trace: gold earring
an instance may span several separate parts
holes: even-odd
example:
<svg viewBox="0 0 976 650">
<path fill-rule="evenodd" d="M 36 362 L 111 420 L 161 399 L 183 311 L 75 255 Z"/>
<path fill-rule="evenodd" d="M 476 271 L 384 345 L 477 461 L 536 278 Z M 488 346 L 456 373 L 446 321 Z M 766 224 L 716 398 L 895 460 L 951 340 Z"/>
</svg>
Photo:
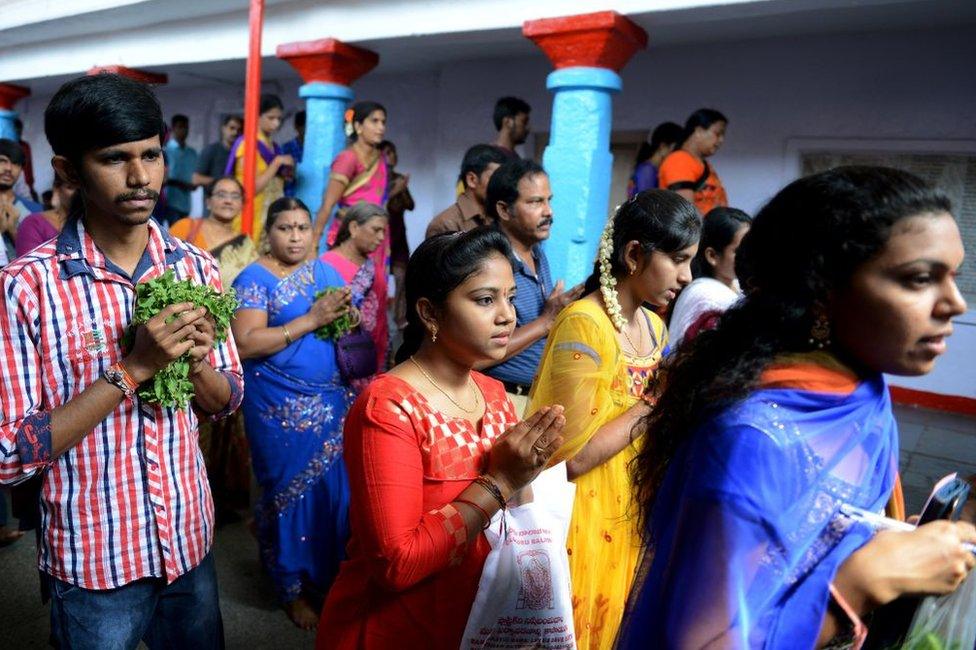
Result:
<svg viewBox="0 0 976 650">
<path fill-rule="evenodd" d="M 825 314 L 818 313 L 811 328 L 809 343 L 813 348 L 822 349 L 831 345 L 830 332 L 830 324 Z"/>
<path fill-rule="evenodd" d="M 437 337 L 437 329 L 435 326 L 433 329 L 432 327 L 431 337 L 432 343 L 436 343 Z"/>
</svg>

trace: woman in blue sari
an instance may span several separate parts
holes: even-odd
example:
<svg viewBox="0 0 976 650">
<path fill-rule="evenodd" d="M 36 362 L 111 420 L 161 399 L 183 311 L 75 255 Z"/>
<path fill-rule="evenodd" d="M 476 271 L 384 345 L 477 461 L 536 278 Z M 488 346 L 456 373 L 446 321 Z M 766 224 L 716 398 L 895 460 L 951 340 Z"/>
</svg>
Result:
<svg viewBox="0 0 976 650">
<path fill-rule="evenodd" d="M 335 577 L 348 535 L 348 485 L 342 458 L 342 423 L 350 401 L 349 391 L 338 375 L 334 343 L 316 338 L 315 331 L 349 310 L 349 291 L 336 271 L 316 260 L 307 261 L 308 253 L 313 250 L 311 217 L 307 208 L 300 200 L 285 197 L 272 202 L 265 222 L 270 252 L 243 270 L 233 284 L 241 301 L 232 326 L 245 367 L 244 417 L 254 471 L 263 492 L 254 514 L 261 558 L 291 619 L 300 627 L 311 630 L 319 620 L 314 601 L 324 595 Z M 316 293 L 331 286 L 339 289 L 316 299 Z"/>
<path fill-rule="evenodd" d="M 624 648 L 811 648 L 841 641 L 856 647 L 866 634 L 861 616 L 903 594 L 946 593 L 956 588 L 975 562 L 961 542 L 976 540 L 972 525 L 935 522 L 908 532 L 878 532 L 840 512 L 843 504 L 880 513 L 897 489 L 898 438 L 883 373 L 915 376 L 929 372 L 942 352 L 954 318 L 966 310 L 954 278 L 963 258 L 962 242 L 945 195 L 907 172 L 875 167 L 844 167 L 798 180 L 783 190 L 761 211 L 737 253 L 736 271 L 746 292 L 744 299 L 721 317 L 717 330 L 704 332 L 681 348 L 666 370 L 663 395 L 643 424 L 644 445 L 633 466 L 647 549 L 617 645 Z"/>
</svg>

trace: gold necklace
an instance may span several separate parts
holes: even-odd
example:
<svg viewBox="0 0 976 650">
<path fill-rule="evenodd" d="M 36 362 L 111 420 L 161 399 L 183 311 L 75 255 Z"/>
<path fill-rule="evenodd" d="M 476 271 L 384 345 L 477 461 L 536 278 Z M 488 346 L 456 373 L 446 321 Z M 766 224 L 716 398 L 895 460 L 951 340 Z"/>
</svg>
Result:
<svg viewBox="0 0 976 650">
<path fill-rule="evenodd" d="M 621 331 L 630 345 L 636 357 L 637 356 L 643 356 L 640 351 L 639 347 L 635 346 L 631 338 L 624 327 Z M 639 335 L 639 339 L 642 344 L 643 338 L 643 329 L 640 325 L 640 321 L 638 319 Z"/>
<path fill-rule="evenodd" d="M 277 258 L 272 254 L 268 253 L 266 255 L 269 260 L 274 264 L 277 270 L 280 277 L 286 277 L 296 268 L 301 265 L 300 264 L 292 266 L 291 268 L 286 268 L 284 264 Z"/>
<path fill-rule="evenodd" d="M 474 396 L 475 404 L 472 409 L 468 409 L 463 406 L 444 389 L 436 383 L 432 377 L 412 355 L 410 359 L 417 367 L 426 379 L 458 408 L 462 411 L 468 414 L 472 414 L 477 411 L 480 401 L 478 397 L 478 391 L 472 387 L 472 392 Z M 469 382 L 472 381 L 469 375 Z"/>
</svg>

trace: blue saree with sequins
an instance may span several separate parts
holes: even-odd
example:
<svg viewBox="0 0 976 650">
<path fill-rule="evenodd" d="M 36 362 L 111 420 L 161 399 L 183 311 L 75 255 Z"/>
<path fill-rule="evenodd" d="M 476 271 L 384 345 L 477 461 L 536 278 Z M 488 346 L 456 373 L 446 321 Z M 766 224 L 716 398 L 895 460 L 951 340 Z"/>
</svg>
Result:
<svg viewBox="0 0 976 650">
<path fill-rule="evenodd" d="M 828 603 L 829 585 L 841 564 L 871 537 L 871 530 L 840 515 L 839 506 L 845 503 L 873 511 L 882 510 L 896 481 L 898 452 L 897 435 L 886 384 L 880 375 L 862 381 L 845 371 L 810 363 L 774 367 L 763 374 L 762 386 L 741 402 L 715 414 L 699 427 L 671 462 L 649 522 L 651 543 L 633 590 L 617 648 L 755 648 L 795 649 L 814 648 Z"/>
<path fill-rule="evenodd" d="M 342 423 L 350 402 L 350 393 L 338 374 L 334 344 L 308 333 L 271 356 L 244 361 L 245 393 L 242 407 L 254 471 L 263 492 L 256 507 L 255 519 L 261 560 L 273 581 L 281 602 L 290 602 L 309 589 L 325 594 L 334 579 L 347 542 L 349 490 L 342 455 Z M 234 281 L 241 309 L 258 309 L 267 312 L 268 327 L 280 326 L 310 311 L 316 291 L 332 286 L 344 286 L 344 282 L 334 269 L 316 261 L 307 263 L 282 280 L 256 262 L 244 269 Z"/>
</svg>

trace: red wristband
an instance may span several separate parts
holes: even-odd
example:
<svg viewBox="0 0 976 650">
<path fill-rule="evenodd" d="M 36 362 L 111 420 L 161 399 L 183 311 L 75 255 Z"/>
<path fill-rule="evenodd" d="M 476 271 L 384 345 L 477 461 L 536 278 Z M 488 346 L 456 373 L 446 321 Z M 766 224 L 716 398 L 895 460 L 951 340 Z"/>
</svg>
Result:
<svg viewBox="0 0 976 650">
<path fill-rule="evenodd" d="M 129 373 L 125 366 L 124 366 L 123 362 L 119 361 L 112 367 L 116 367 L 120 371 L 124 381 L 129 387 L 132 392 L 134 392 L 138 389 L 138 385 Z"/>
</svg>

